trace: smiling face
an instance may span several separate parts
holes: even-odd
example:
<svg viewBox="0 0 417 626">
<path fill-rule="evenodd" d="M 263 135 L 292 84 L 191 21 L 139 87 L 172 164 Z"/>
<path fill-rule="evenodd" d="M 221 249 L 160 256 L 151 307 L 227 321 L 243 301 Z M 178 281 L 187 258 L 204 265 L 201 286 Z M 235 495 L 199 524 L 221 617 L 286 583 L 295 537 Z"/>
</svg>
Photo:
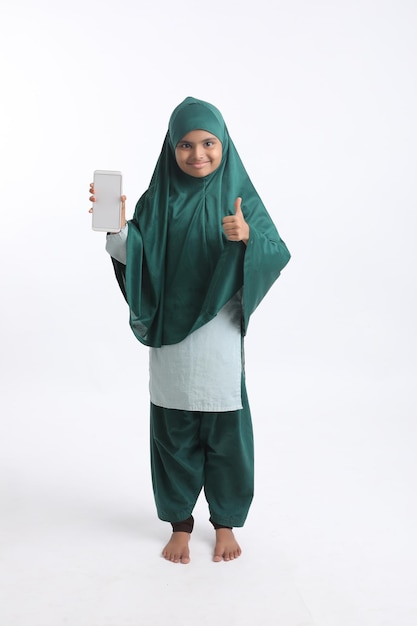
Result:
<svg viewBox="0 0 417 626">
<path fill-rule="evenodd" d="M 175 157 L 178 165 L 182 171 L 194 177 L 204 177 L 212 173 L 219 167 L 222 157 L 222 144 L 220 140 L 210 133 L 204 130 L 193 130 L 185 135 L 178 143 L 175 150 Z"/>
</svg>

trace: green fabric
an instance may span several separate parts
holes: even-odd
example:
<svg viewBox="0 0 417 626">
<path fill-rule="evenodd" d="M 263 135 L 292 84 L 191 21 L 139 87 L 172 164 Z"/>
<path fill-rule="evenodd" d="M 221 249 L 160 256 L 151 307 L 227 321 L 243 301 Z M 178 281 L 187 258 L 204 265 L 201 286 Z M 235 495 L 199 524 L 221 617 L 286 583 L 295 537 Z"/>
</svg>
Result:
<svg viewBox="0 0 417 626">
<path fill-rule="evenodd" d="M 117 277 L 130 308 L 130 323 L 135 336 L 144 344 L 155 347 L 177 343 L 213 318 L 222 307 L 243 286 L 242 333 L 245 335 L 250 316 L 278 276 L 290 257 L 289 253 L 248 176 L 230 137 L 220 112 L 211 104 L 187 97 L 173 112 L 163 146 L 148 189 L 139 200 L 128 229 L 126 268 L 113 259 Z M 179 140 L 190 131 L 198 129 L 207 131 L 218 137 L 222 143 L 223 151 L 221 164 L 214 172 L 203 178 L 193 177 L 180 170 L 175 159 L 175 147 Z M 222 217 L 234 214 L 234 202 L 239 195 L 242 199 L 242 212 L 250 228 L 250 237 L 247 248 L 243 242 L 228 242 L 222 230 Z"/>
<path fill-rule="evenodd" d="M 163 521 L 178 522 L 184 520 L 191 516 L 196 502 L 203 486 L 209 509 L 211 518 L 215 523 L 230 527 L 239 527 L 244 525 L 253 498 L 254 482 L 254 453 L 252 424 L 245 386 L 244 378 L 242 384 L 242 409 L 228 412 L 194 412 L 169 409 L 151 405 L 151 463 L 153 488 L 158 517 Z"/>
</svg>

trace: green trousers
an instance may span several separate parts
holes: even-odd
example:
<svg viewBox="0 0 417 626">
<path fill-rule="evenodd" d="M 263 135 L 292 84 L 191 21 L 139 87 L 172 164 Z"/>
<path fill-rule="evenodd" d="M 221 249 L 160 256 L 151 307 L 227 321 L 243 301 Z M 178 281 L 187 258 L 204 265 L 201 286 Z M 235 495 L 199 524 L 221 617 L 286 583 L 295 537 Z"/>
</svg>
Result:
<svg viewBox="0 0 417 626">
<path fill-rule="evenodd" d="M 179 522 L 190 517 L 202 488 L 208 503 L 211 520 L 218 524 L 233 527 L 243 526 L 253 497 L 254 469 L 253 437 L 251 417 L 244 381 L 242 379 L 242 409 L 228 412 L 196 412 L 162 408 L 151 404 L 151 459 L 152 481 L 158 516 L 162 521 Z"/>
</svg>

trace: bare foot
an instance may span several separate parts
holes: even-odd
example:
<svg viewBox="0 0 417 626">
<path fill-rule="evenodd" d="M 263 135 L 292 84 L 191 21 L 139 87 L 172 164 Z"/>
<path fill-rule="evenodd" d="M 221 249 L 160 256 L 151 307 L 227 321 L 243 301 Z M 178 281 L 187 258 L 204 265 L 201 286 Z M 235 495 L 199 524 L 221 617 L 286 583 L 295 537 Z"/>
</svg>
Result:
<svg viewBox="0 0 417 626">
<path fill-rule="evenodd" d="M 238 558 L 241 554 L 241 549 L 235 538 L 232 530 L 227 528 L 216 529 L 216 543 L 214 552 L 213 561 L 218 562 L 223 561 L 229 561 Z"/>
<path fill-rule="evenodd" d="M 172 533 L 171 539 L 162 551 L 162 555 L 165 559 L 175 563 L 179 563 L 188 564 L 190 561 L 189 543 L 190 533 L 180 531 Z"/>
</svg>

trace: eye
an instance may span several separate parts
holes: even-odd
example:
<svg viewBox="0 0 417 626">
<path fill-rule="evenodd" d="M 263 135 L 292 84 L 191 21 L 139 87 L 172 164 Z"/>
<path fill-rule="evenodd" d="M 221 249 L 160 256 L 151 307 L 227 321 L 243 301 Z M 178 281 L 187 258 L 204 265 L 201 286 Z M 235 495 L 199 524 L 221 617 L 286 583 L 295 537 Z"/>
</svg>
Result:
<svg viewBox="0 0 417 626">
<path fill-rule="evenodd" d="M 188 143 L 185 142 L 183 143 L 178 144 L 178 147 L 181 149 L 187 149 L 191 147 L 192 146 Z"/>
<path fill-rule="evenodd" d="M 207 147 L 211 147 L 215 145 L 215 141 L 213 140 L 207 140 L 205 143 L 205 144 Z"/>
</svg>

